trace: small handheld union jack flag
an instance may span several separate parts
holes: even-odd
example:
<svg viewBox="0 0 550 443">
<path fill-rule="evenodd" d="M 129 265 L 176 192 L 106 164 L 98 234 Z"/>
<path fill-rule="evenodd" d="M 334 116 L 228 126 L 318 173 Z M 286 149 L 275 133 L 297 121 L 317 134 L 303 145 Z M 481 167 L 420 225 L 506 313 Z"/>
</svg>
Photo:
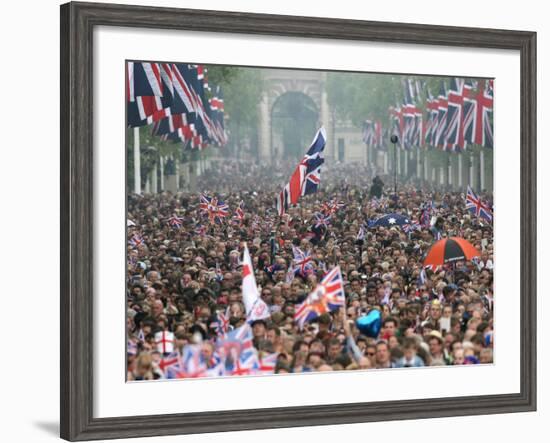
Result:
<svg viewBox="0 0 550 443">
<path fill-rule="evenodd" d="M 211 223 L 215 221 L 221 222 L 221 219 L 227 217 L 229 214 L 229 206 L 222 201 L 217 199 L 216 197 L 209 197 L 201 193 L 200 198 L 200 209 L 207 213 L 209 220 Z"/>
<path fill-rule="evenodd" d="M 136 248 L 145 243 L 142 237 L 139 233 L 135 233 L 129 240 L 129 244 L 134 248 Z"/>
<path fill-rule="evenodd" d="M 223 337 L 226 335 L 229 330 L 229 314 L 230 313 L 226 312 L 225 313 L 221 311 L 217 313 L 217 318 L 216 331 L 218 336 Z"/>
<path fill-rule="evenodd" d="M 489 222 L 492 222 L 493 216 L 492 211 L 488 204 L 485 203 L 479 198 L 468 185 L 466 197 L 466 209 L 467 209 L 476 216 L 486 220 Z"/>
<path fill-rule="evenodd" d="M 313 265 L 311 256 L 309 252 L 305 252 L 301 250 L 298 247 L 292 246 L 294 258 L 293 263 L 294 274 L 298 273 L 303 276 L 307 276 L 309 273 L 313 272 Z"/>
<path fill-rule="evenodd" d="M 241 200 L 241 201 L 235 211 L 235 214 L 234 218 L 240 223 L 242 223 L 244 219 L 244 201 Z"/>
<path fill-rule="evenodd" d="M 339 202 L 336 200 L 332 200 L 328 202 L 326 202 L 322 205 L 321 212 L 325 214 L 326 215 L 331 215 L 337 212 L 341 208 L 345 206 L 343 202 Z"/>
<path fill-rule="evenodd" d="M 173 216 L 168 219 L 168 224 L 173 227 L 178 229 L 182 227 L 183 221 L 183 219 L 174 214 Z"/>
<path fill-rule="evenodd" d="M 314 214 L 315 222 L 315 227 L 318 228 L 322 226 L 327 227 L 330 223 L 331 215 L 326 215 L 322 213 L 316 213 Z"/>
<path fill-rule="evenodd" d="M 259 373 L 264 374 L 273 374 L 275 371 L 279 354 L 276 351 L 275 353 L 265 354 L 261 354 L 259 357 Z"/>
<path fill-rule="evenodd" d="M 302 330 L 305 323 L 312 320 L 325 313 L 333 311 L 345 306 L 345 295 L 342 277 L 340 267 L 335 267 L 326 275 L 318 286 L 311 292 L 303 303 L 297 307 L 294 318 Z"/>
</svg>

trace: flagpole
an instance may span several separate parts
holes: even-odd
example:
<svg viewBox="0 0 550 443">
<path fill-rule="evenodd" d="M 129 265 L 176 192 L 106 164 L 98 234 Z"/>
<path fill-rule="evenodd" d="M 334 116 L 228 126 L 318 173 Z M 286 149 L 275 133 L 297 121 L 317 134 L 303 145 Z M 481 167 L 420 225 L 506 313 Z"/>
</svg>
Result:
<svg viewBox="0 0 550 443">
<path fill-rule="evenodd" d="M 392 135 L 390 139 L 391 143 L 393 143 L 394 147 L 394 194 L 396 198 L 397 196 L 397 146 L 398 138 L 396 134 Z"/>
</svg>

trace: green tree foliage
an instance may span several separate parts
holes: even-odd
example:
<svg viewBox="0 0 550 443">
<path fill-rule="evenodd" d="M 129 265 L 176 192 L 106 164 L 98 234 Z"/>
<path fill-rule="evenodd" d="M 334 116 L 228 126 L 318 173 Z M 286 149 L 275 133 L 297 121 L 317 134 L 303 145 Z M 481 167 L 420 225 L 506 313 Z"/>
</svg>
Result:
<svg viewBox="0 0 550 443">
<path fill-rule="evenodd" d="M 225 66 L 208 65 L 208 78 L 211 85 L 220 85 L 223 91 L 224 99 L 226 126 L 229 136 L 229 149 L 236 150 L 245 138 L 254 139 L 257 137 L 258 119 L 258 105 L 260 101 L 263 86 L 261 69 L 255 68 L 245 68 Z"/>
</svg>

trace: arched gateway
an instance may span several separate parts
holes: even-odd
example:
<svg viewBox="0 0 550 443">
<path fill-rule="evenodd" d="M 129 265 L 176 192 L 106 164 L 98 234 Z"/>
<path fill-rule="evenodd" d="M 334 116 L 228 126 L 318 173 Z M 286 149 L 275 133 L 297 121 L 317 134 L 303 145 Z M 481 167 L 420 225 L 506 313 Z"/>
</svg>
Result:
<svg viewBox="0 0 550 443">
<path fill-rule="evenodd" d="M 305 133 L 311 132 L 305 145 L 295 148 L 304 153 L 317 128 L 322 124 L 326 128 L 328 141 L 325 151 L 325 157 L 330 158 L 334 157 L 333 124 L 325 87 L 327 73 L 318 71 L 275 69 L 270 69 L 265 71 L 263 79 L 264 88 L 259 106 L 259 155 L 261 160 L 267 162 L 291 154 L 298 153 L 289 145 L 301 142 Z M 293 115 L 299 119 L 291 122 L 284 120 L 289 114 L 285 114 L 290 108 Z M 290 136 L 289 125 L 301 130 L 294 130 Z"/>
</svg>

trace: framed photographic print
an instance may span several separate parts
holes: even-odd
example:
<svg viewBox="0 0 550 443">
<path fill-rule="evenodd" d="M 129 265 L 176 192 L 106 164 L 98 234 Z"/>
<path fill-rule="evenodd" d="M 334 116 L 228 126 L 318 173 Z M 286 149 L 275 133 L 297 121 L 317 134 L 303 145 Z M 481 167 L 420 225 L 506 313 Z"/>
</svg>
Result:
<svg viewBox="0 0 550 443">
<path fill-rule="evenodd" d="M 70 2 L 61 7 L 61 435 L 70 441 L 528 411 L 536 409 L 536 102 L 536 34 L 530 32 Z"/>
</svg>

